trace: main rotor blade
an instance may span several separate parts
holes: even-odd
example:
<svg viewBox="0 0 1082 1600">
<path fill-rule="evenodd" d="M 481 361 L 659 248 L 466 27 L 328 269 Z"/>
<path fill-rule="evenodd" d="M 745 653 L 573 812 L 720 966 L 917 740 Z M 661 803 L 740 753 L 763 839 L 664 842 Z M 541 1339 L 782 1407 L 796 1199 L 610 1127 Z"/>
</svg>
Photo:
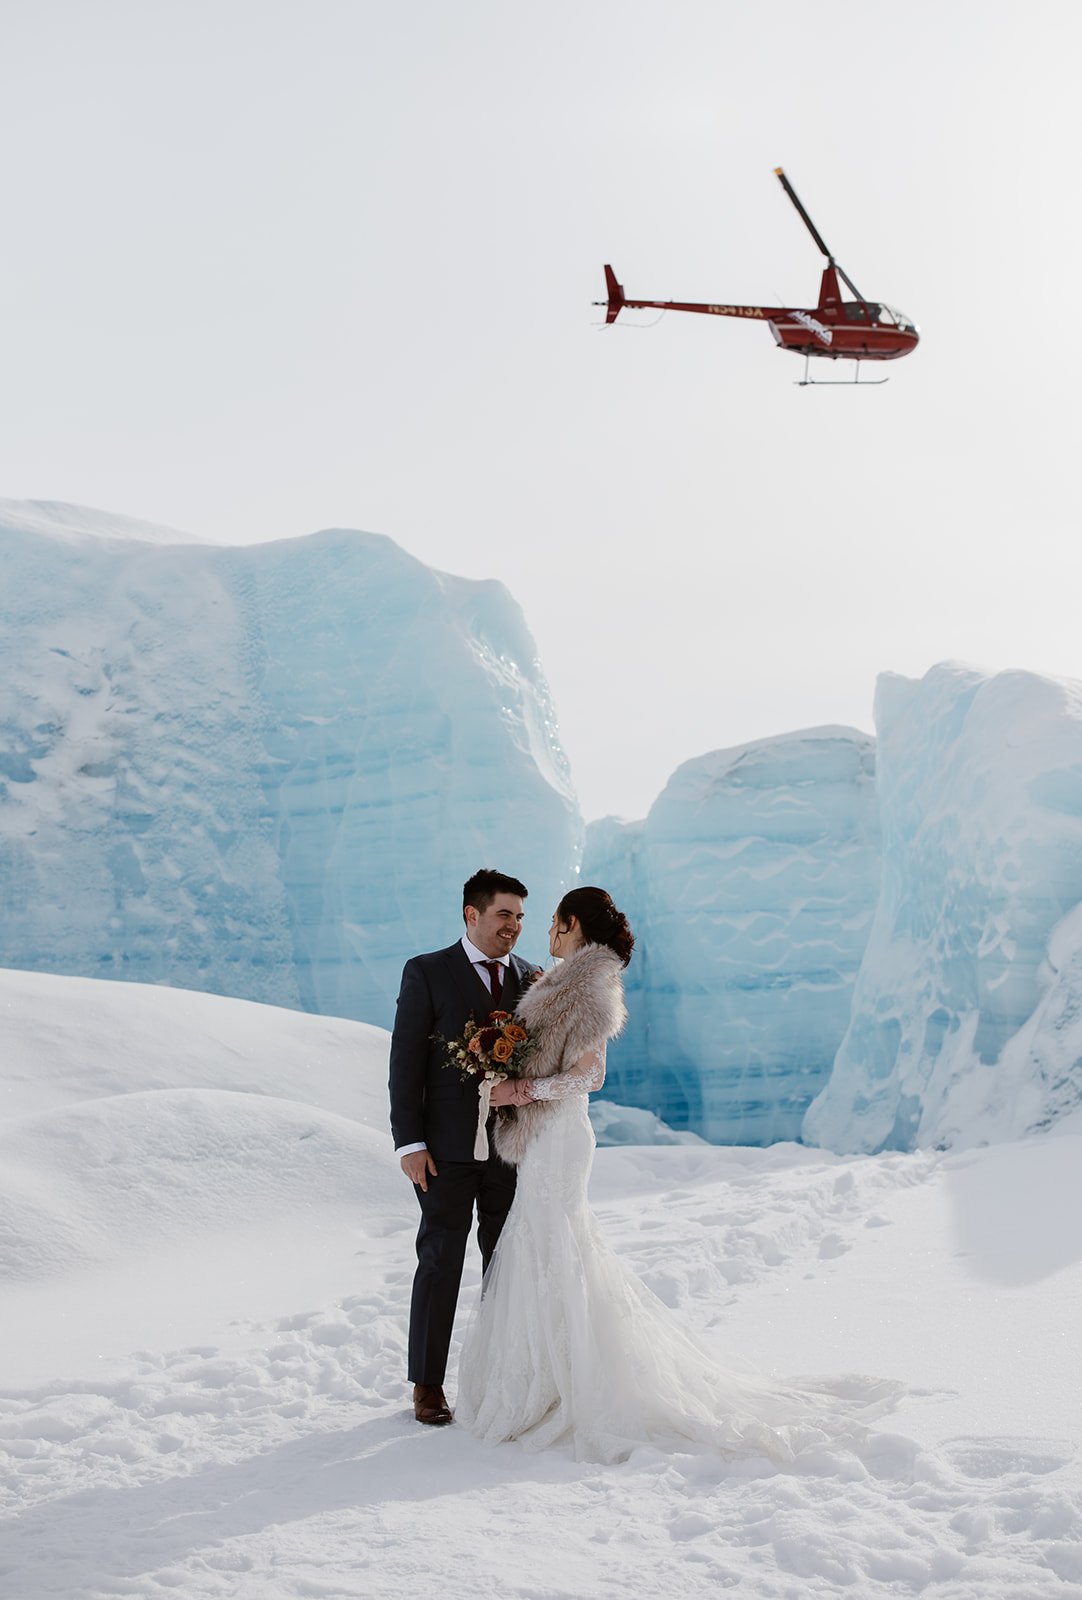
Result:
<svg viewBox="0 0 1082 1600">
<path fill-rule="evenodd" d="M 863 296 L 845 272 L 837 263 L 826 245 L 781 167 L 774 170 L 787 194 L 804 222 L 818 247 L 831 266 L 835 267 L 841 277 L 857 300 L 866 303 Z"/>
<path fill-rule="evenodd" d="M 833 264 L 832 254 L 827 247 L 784 172 L 780 167 L 774 170 L 783 187 L 808 229 L 822 254 Z"/>
</svg>

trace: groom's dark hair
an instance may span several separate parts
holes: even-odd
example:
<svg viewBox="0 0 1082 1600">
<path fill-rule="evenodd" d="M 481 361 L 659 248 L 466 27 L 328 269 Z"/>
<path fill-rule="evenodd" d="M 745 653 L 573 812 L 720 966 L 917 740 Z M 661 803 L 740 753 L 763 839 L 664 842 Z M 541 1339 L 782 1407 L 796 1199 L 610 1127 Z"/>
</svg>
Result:
<svg viewBox="0 0 1082 1600">
<path fill-rule="evenodd" d="M 463 885 L 463 917 L 467 906 L 472 906 L 479 912 L 483 912 L 490 906 L 496 895 L 502 893 L 514 895 L 523 899 L 527 898 L 528 892 L 524 884 L 515 878 L 493 869 L 479 869 Z"/>
</svg>

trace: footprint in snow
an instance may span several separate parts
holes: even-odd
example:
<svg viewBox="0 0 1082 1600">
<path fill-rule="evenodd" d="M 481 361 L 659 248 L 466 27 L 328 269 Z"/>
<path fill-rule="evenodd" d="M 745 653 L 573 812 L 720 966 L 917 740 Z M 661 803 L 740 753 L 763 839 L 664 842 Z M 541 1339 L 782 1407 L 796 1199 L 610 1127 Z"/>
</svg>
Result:
<svg viewBox="0 0 1082 1600">
<path fill-rule="evenodd" d="M 1022 1475 L 1042 1476 L 1055 1472 L 1070 1462 L 1076 1454 L 1075 1446 L 1065 1440 L 1051 1440 L 1027 1437 L 990 1437 L 961 1437 L 943 1444 L 941 1452 L 959 1472 L 970 1478 L 985 1480 Z"/>
</svg>

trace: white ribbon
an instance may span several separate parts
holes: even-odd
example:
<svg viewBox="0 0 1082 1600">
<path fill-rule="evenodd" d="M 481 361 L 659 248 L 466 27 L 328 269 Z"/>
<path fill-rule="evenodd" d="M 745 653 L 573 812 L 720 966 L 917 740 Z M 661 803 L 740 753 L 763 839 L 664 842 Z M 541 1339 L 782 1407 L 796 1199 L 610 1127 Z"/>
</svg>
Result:
<svg viewBox="0 0 1082 1600">
<path fill-rule="evenodd" d="M 490 1111 L 490 1098 L 493 1086 L 506 1080 L 507 1074 L 493 1073 L 482 1078 L 479 1093 L 479 1112 L 474 1151 L 474 1160 L 487 1160 L 489 1156 L 489 1145 L 486 1126 Z"/>
</svg>

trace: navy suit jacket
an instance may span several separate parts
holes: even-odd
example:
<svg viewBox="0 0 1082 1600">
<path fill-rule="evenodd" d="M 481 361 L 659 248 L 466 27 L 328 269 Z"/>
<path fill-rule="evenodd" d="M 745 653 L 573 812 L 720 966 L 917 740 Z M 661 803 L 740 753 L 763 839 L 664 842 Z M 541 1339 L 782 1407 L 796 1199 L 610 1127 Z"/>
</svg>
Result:
<svg viewBox="0 0 1082 1600">
<path fill-rule="evenodd" d="M 390 1085 L 391 1127 L 395 1148 L 423 1141 L 437 1161 L 472 1161 L 478 1114 L 478 1082 L 465 1079 L 450 1061 L 444 1040 L 460 1037 L 471 1015 L 481 1021 L 494 1007 L 492 996 L 459 941 L 447 949 L 410 958 L 403 971 L 390 1050 Z M 539 969 L 511 953 L 499 1008 L 513 1013 L 521 994 Z"/>
</svg>

